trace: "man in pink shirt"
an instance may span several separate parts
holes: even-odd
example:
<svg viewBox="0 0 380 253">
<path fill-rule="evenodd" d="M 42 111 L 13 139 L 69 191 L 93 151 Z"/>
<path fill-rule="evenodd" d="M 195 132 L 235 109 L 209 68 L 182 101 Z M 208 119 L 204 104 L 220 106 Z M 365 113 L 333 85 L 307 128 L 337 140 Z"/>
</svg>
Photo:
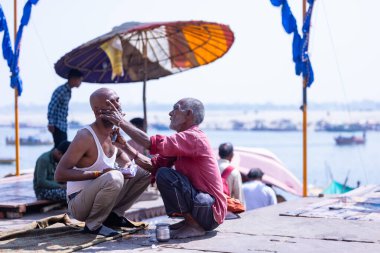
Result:
<svg viewBox="0 0 380 253">
<path fill-rule="evenodd" d="M 207 137 L 204 132 L 200 130 L 198 126 L 204 119 L 204 106 L 199 100 L 192 98 L 184 98 L 177 102 L 170 113 L 170 128 L 178 133 L 168 136 L 157 135 L 150 137 L 144 132 L 136 128 L 129 122 L 124 120 L 122 115 L 115 106 L 114 110 L 100 110 L 101 117 L 110 121 L 118 126 L 136 142 L 149 150 L 153 157 L 149 158 L 141 154 L 125 142 L 120 134 L 114 144 L 124 151 L 131 157 L 133 157 L 138 165 L 156 175 L 156 181 L 163 200 L 168 216 L 173 217 L 179 216 L 185 218 L 181 222 L 171 225 L 171 238 L 185 238 L 204 235 L 207 231 L 215 229 L 219 224 L 223 223 L 226 213 L 226 200 L 222 188 L 222 182 L 217 162 Z"/>
</svg>

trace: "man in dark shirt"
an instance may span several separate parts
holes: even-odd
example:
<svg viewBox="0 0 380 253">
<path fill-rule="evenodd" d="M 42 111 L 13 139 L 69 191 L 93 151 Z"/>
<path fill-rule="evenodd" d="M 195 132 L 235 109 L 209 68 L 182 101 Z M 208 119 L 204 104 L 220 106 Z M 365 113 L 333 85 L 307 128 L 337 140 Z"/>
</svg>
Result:
<svg viewBox="0 0 380 253">
<path fill-rule="evenodd" d="M 56 201 L 66 201 L 66 184 L 61 184 L 55 181 L 54 178 L 56 167 L 61 158 L 68 148 L 71 143 L 67 141 L 63 141 L 55 148 L 50 151 L 44 153 L 37 159 L 35 167 L 34 174 L 33 185 L 36 197 L 40 200 L 45 199 Z"/>
<path fill-rule="evenodd" d="M 52 95 L 50 102 L 48 106 L 48 130 L 52 133 L 54 141 L 54 145 L 55 149 L 62 141 L 67 141 L 67 124 L 68 108 L 69 102 L 71 98 L 71 89 L 74 87 L 79 87 L 81 84 L 83 78 L 83 74 L 79 71 L 75 69 L 71 69 L 68 74 L 68 81 L 64 84 L 55 89 Z"/>
</svg>

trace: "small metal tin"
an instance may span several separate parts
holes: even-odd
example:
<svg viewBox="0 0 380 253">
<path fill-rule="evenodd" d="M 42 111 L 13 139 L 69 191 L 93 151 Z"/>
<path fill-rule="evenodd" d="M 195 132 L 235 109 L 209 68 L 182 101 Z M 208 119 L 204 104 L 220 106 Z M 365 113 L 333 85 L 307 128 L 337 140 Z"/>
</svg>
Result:
<svg viewBox="0 0 380 253">
<path fill-rule="evenodd" d="M 169 224 L 165 223 L 160 223 L 156 224 L 156 240 L 159 242 L 164 242 L 169 241 L 170 237 L 170 233 Z"/>
</svg>

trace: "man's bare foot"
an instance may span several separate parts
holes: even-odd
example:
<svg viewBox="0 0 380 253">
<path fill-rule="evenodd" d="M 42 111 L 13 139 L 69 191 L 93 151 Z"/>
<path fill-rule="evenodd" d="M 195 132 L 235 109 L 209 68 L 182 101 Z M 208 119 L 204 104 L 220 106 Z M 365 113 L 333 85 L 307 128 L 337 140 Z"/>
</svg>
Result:
<svg viewBox="0 0 380 253">
<path fill-rule="evenodd" d="M 183 226 L 176 230 L 171 231 L 171 238 L 174 239 L 181 239 L 193 237 L 202 236 L 206 234 L 206 232 L 203 228 L 198 225 L 190 225 L 185 223 Z"/>
<path fill-rule="evenodd" d="M 172 230 L 177 230 L 185 225 L 185 220 L 184 220 L 180 221 L 180 222 L 169 225 L 169 229 Z"/>
</svg>

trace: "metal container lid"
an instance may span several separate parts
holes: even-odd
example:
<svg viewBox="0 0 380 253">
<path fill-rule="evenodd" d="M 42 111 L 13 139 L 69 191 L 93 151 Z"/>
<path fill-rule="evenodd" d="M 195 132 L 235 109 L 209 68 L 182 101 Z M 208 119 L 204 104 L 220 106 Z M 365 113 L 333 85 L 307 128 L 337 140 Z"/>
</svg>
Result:
<svg viewBox="0 0 380 253">
<path fill-rule="evenodd" d="M 156 227 L 162 227 L 169 226 L 169 224 L 167 223 L 158 223 L 157 222 Z"/>
</svg>

